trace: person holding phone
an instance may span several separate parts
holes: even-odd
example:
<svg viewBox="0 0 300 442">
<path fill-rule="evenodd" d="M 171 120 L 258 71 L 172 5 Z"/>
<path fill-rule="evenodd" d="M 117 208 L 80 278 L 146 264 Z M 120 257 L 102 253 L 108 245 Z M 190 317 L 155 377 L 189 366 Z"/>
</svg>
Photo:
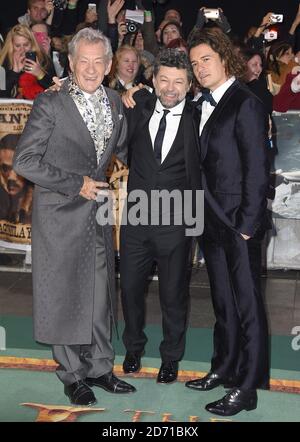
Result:
<svg viewBox="0 0 300 442">
<path fill-rule="evenodd" d="M 86 27 L 91 27 L 94 29 L 98 29 L 98 16 L 97 12 L 96 5 L 95 3 L 89 3 L 85 13 L 85 17 L 84 22 L 78 24 L 76 28 L 76 32 Z"/>
<path fill-rule="evenodd" d="M 52 76 L 55 75 L 49 57 L 41 51 L 30 28 L 22 25 L 15 25 L 9 32 L 7 36 L 2 50 L 0 53 L 0 63 L 4 68 L 6 72 L 6 89 L 0 92 L 0 97 L 11 98 L 20 98 L 33 99 L 41 92 L 50 86 L 52 82 Z"/>
</svg>

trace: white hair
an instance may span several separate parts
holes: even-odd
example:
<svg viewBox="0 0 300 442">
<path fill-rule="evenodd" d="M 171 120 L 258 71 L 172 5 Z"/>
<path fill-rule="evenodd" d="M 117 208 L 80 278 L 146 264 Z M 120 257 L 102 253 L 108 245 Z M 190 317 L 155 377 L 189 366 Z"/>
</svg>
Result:
<svg viewBox="0 0 300 442">
<path fill-rule="evenodd" d="M 105 56 L 107 63 L 111 61 L 113 56 L 110 40 L 101 32 L 97 30 L 88 27 L 84 28 L 77 33 L 75 35 L 72 39 L 68 45 L 69 55 L 74 58 L 76 51 L 78 45 L 80 41 L 84 41 L 88 42 L 92 44 L 99 43 L 99 42 L 103 44 L 105 51 Z"/>
</svg>

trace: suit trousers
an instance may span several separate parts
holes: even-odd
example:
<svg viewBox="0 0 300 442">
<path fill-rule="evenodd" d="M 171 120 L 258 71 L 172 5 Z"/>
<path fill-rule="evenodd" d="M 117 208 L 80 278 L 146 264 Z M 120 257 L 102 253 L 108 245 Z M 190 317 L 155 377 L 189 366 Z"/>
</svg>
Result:
<svg viewBox="0 0 300 442">
<path fill-rule="evenodd" d="M 212 370 L 222 377 L 237 376 L 238 380 L 238 387 L 245 389 L 265 388 L 268 386 L 269 374 L 268 332 L 266 316 L 263 302 L 259 287 L 253 277 L 253 270 L 250 262 L 247 242 L 241 236 L 234 232 L 223 229 L 213 234 L 204 234 L 204 249 L 211 289 L 212 299 L 216 320 L 214 331 L 214 351 L 212 359 Z"/>
<path fill-rule="evenodd" d="M 57 376 L 65 385 L 69 385 L 79 380 L 83 380 L 87 377 L 95 378 L 113 371 L 114 353 L 111 342 L 111 317 L 110 304 L 108 290 L 107 276 L 106 257 L 102 229 L 97 223 L 96 225 L 96 245 L 95 268 L 95 283 L 92 328 L 92 340 L 91 344 L 81 345 L 53 345 L 52 350 L 54 359 L 59 365 L 56 371 Z"/>
<path fill-rule="evenodd" d="M 161 358 L 164 362 L 181 360 L 184 352 L 189 298 L 189 273 L 191 238 L 185 236 L 185 226 L 139 226 L 123 225 L 121 229 L 120 267 L 121 281 L 121 294 L 125 325 L 123 336 L 123 341 L 127 351 L 141 354 L 148 339 L 143 331 L 145 324 L 145 294 L 149 275 L 154 262 L 156 262 L 158 267 L 159 294 L 162 317 L 163 340 L 160 345 Z"/>
</svg>

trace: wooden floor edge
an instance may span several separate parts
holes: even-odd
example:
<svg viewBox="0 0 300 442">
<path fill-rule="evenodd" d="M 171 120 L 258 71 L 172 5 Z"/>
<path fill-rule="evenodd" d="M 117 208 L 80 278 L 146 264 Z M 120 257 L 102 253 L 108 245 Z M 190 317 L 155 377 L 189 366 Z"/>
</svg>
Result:
<svg viewBox="0 0 300 442">
<path fill-rule="evenodd" d="M 45 359 L 29 358 L 9 356 L 0 356 L 0 368 L 5 369 L 16 369 L 40 371 L 45 371 L 50 372 L 55 371 L 57 365 L 55 361 L 51 359 Z M 278 379 L 270 379 L 270 390 L 275 391 L 282 391 L 300 394 L 300 380 Z M 206 373 L 201 371 L 179 370 L 178 375 L 178 381 L 183 382 L 191 379 L 203 377 Z M 156 377 L 158 370 L 157 368 L 148 367 L 144 367 L 137 373 L 126 375 L 135 378 L 151 378 Z M 121 365 L 114 365 L 114 373 L 119 376 L 125 376 Z"/>
</svg>

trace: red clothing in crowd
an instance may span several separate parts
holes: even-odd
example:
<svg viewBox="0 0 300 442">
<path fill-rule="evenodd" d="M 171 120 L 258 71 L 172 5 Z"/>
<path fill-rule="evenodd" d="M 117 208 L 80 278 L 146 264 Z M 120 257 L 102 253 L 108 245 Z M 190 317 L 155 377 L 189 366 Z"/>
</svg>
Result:
<svg viewBox="0 0 300 442">
<path fill-rule="evenodd" d="M 273 110 L 279 112 L 286 112 L 289 110 L 300 110 L 300 92 L 294 93 L 291 89 L 291 83 L 297 74 L 293 75 L 291 73 L 287 75 L 285 82 L 282 86 L 279 93 L 273 97 Z"/>
</svg>

